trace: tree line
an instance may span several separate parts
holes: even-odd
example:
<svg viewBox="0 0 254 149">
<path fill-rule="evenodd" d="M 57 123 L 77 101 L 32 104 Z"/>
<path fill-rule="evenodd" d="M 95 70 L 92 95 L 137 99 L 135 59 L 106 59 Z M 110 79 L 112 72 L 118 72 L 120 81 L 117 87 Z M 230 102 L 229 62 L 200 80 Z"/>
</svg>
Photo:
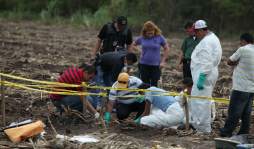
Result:
<svg viewBox="0 0 254 149">
<path fill-rule="evenodd" d="M 38 19 L 51 20 L 56 18 L 64 20 L 68 20 L 88 26 L 94 26 L 98 27 L 119 15 L 124 15 L 128 17 L 129 23 L 133 28 L 140 28 L 144 21 L 151 20 L 160 26 L 164 32 L 175 32 L 182 31 L 184 23 L 191 20 L 203 19 L 207 21 L 210 27 L 217 32 L 232 32 L 253 31 L 254 21 L 254 0 L 196 0 L 119 0 L 45 0 L 0 0 L 0 16 L 3 17 L 21 19 Z"/>
</svg>

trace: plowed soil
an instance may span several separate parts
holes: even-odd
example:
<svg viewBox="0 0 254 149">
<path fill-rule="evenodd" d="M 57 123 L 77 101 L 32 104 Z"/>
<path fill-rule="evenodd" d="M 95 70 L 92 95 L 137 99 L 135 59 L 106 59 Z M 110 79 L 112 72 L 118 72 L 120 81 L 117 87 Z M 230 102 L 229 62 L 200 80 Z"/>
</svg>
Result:
<svg viewBox="0 0 254 149">
<path fill-rule="evenodd" d="M 67 25 L 55 25 L 45 24 L 38 22 L 29 22 L 25 21 L 19 22 L 12 22 L 4 20 L 0 20 L 0 66 L 1 72 L 32 79 L 51 81 L 55 81 L 60 72 L 69 66 L 78 65 L 83 62 L 89 61 L 91 49 L 94 47 L 98 30 L 90 29 L 82 27 L 75 27 Z M 211 135 L 202 135 L 192 134 L 187 136 L 179 137 L 176 132 L 168 130 L 151 129 L 145 129 L 132 127 L 128 129 L 122 129 L 116 124 L 110 128 L 108 134 L 101 134 L 101 137 L 111 137 L 111 141 L 117 141 L 117 146 L 113 143 L 109 141 L 100 146 L 96 144 L 89 146 L 82 146 L 85 148 L 106 148 L 105 144 L 110 143 L 112 148 L 150 148 L 156 144 L 163 148 L 168 148 L 172 146 L 176 147 L 178 145 L 184 148 L 202 149 L 205 148 L 215 148 L 213 138 L 218 136 L 218 130 L 223 124 L 227 111 L 227 105 L 221 104 L 217 104 L 217 110 L 218 114 L 213 126 L 214 129 Z M 6 116 L 7 125 L 15 121 L 19 121 L 31 118 L 35 120 L 39 119 L 43 120 L 46 124 L 47 139 L 52 138 L 52 132 L 48 124 L 47 117 L 49 114 L 47 107 L 48 95 L 44 93 L 30 91 L 9 87 L 5 87 L 6 112 Z M 220 66 L 220 76 L 214 91 L 214 96 L 228 98 L 231 86 L 232 67 L 226 65 L 226 60 L 238 47 L 238 40 L 234 39 L 221 39 L 223 50 L 223 57 Z M 176 69 L 176 60 L 182 41 L 182 36 L 171 36 L 167 38 L 170 45 L 170 53 L 168 65 L 163 74 L 163 80 L 162 84 L 163 88 L 173 91 L 177 91 L 182 77 L 180 71 Z M 58 133 L 64 134 L 67 132 L 71 135 L 94 133 L 100 134 L 101 131 L 95 123 L 90 124 L 78 123 L 66 123 L 58 119 L 51 116 L 52 123 L 56 129 Z M 8 141 L 7 137 L 1 133 L 0 141 Z M 254 132 L 254 127 L 252 123 L 252 135 Z M 2 121 L 2 114 L 0 118 Z"/>
</svg>

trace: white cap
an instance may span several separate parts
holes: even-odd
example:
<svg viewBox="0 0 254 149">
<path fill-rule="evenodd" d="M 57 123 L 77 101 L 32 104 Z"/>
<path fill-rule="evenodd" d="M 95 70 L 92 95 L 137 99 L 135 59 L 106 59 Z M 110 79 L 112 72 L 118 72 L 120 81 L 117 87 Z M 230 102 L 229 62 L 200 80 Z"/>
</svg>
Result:
<svg viewBox="0 0 254 149">
<path fill-rule="evenodd" d="M 194 25 L 194 29 L 198 29 L 207 28 L 206 22 L 203 20 L 200 20 L 196 21 Z"/>
</svg>

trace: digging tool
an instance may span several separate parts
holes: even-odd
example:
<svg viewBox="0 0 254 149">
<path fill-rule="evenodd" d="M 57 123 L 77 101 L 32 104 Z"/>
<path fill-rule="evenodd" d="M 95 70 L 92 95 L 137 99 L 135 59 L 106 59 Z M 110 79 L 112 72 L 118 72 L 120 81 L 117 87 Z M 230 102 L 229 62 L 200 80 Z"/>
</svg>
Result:
<svg viewBox="0 0 254 149">
<path fill-rule="evenodd" d="M 6 129 L 17 127 L 29 124 L 33 122 L 31 119 L 29 119 L 18 123 L 14 123 L 8 126 L 4 127 L 1 128 L 0 131 L 4 131 Z"/>
<path fill-rule="evenodd" d="M 188 104 L 188 100 L 187 96 L 184 95 L 183 97 L 184 103 L 185 112 L 186 118 L 186 122 L 185 129 L 188 130 L 189 130 L 189 111 Z M 187 91 L 184 91 L 185 94 Z"/>
<path fill-rule="evenodd" d="M 86 98 L 83 94 L 82 96 L 81 94 L 80 99 L 82 101 L 83 105 L 83 114 L 87 113 L 86 112 L 87 105 L 86 101 L 87 103 Z M 85 92 L 86 91 L 85 84 L 86 83 L 82 82 L 82 91 Z"/>
</svg>

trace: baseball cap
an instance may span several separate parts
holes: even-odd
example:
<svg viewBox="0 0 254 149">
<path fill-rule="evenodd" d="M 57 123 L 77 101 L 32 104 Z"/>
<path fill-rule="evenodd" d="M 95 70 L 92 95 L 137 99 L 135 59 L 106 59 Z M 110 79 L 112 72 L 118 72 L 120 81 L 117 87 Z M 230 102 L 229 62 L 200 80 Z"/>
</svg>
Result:
<svg viewBox="0 0 254 149">
<path fill-rule="evenodd" d="M 196 21 L 194 25 L 194 29 L 198 29 L 207 28 L 207 25 L 205 21 L 203 20 L 199 20 L 197 21 Z"/>
<path fill-rule="evenodd" d="M 125 72 L 121 73 L 118 75 L 118 77 L 116 87 L 119 88 L 127 88 L 128 86 L 129 77 L 128 73 L 123 73 Z"/>
<path fill-rule="evenodd" d="M 117 17 L 116 21 L 118 25 L 122 25 L 123 26 L 127 25 L 127 18 L 124 16 L 120 16 L 118 17 Z"/>
</svg>

